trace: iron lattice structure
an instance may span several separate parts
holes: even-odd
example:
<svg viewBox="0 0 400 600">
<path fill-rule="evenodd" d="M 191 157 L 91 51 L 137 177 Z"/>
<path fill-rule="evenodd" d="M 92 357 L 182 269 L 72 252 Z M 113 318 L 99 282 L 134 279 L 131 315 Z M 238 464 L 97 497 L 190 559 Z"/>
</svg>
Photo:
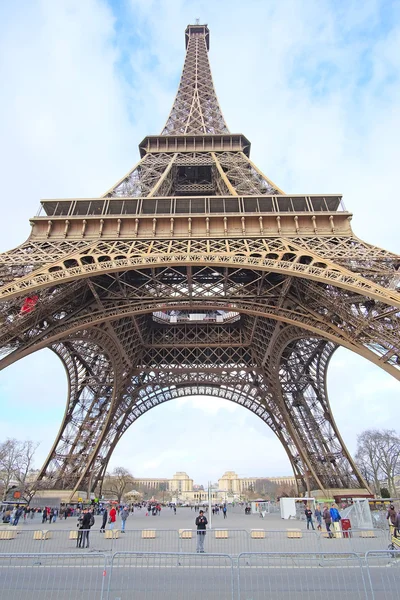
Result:
<svg viewBox="0 0 400 600">
<path fill-rule="evenodd" d="M 399 256 L 358 240 L 351 230 L 350 217 L 338 195 L 286 195 L 250 161 L 250 143 L 244 135 L 229 133 L 215 94 L 208 59 L 209 31 L 206 25 L 189 25 L 186 31 L 186 58 L 178 92 L 162 135 L 146 137 L 140 145 L 140 162 L 101 198 L 42 201 L 40 214 L 31 220 L 33 230 L 27 242 L 1 256 L 0 286 L 1 369 L 42 348 L 50 348 L 63 360 L 69 381 L 68 401 L 62 425 L 40 475 L 50 487 L 75 490 L 94 489 L 102 481 L 110 457 L 121 436 L 138 417 L 161 403 L 184 395 L 207 394 L 234 401 L 254 412 L 270 427 L 285 447 L 300 489 L 366 489 L 366 484 L 343 443 L 333 417 L 326 391 L 327 365 L 337 346 L 345 346 L 400 379 L 399 317 Z M 27 297 L 35 308 L 20 312 Z"/>
</svg>

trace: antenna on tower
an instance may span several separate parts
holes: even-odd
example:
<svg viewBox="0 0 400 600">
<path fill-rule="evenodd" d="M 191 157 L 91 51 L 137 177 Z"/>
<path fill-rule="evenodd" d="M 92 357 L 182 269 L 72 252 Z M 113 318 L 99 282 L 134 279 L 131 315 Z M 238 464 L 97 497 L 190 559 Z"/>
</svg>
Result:
<svg viewBox="0 0 400 600">
<path fill-rule="evenodd" d="M 200 24 L 200 19 L 198 18 L 195 19 L 195 24 L 198 25 Z"/>
</svg>

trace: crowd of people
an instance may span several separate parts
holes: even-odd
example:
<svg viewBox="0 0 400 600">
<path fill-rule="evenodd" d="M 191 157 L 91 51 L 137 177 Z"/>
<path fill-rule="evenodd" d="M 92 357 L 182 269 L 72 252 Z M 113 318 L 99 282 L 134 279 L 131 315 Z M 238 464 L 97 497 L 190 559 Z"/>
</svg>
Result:
<svg viewBox="0 0 400 600">
<path fill-rule="evenodd" d="M 22 518 L 25 521 L 29 519 L 33 519 L 38 514 L 42 519 L 42 523 L 48 522 L 49 523 L 55 523 L 60 513 L 61 516 L 61 512 L 56 508 L 47 507 L 41 508 L 35 508 L 27 506 L 11 506 L 11 505 L 3 508 L 1 512 L 1 522 L 16 526 Z"/>
<path fill-rule="evenodd" d="M 332 524 L 338 523 L 340 528 L 341 516 L 338 509 L 337 505 L 333 502 L 330 508 L 325 503 L 322 508 L 320 503 L 315 507 L 314 515 L 308 504 L 306 505 L 305 510 L 305 514 L 307 526 L 307 529 L 312 528 L 313 530 L 315 529 L 314 525 L 313 516 L 315 517 L 317 524 L 317 528 L 320 532 L 322 529 L 322 521 L 324 521 L 325 527 L 328 534 L 328 538 L 333 538 L 334 534 L 331 530 Z"/>
</svg>

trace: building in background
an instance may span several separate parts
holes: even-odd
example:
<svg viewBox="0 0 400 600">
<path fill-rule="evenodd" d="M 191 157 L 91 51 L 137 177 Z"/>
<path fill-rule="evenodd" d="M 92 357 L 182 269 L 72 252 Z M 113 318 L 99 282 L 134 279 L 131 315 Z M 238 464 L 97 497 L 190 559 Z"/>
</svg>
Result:
<svg viewBox="0 0 400 600">
<path fill-rule="evenodd" d="M 211 492 L 212 502 L 228 502 L 251 499 L 257 496 L 272 497 L 279 495 L 291 495 L 291 491 L 295 489 L 295 476 L 269 477 L 239 477 L 235 471 L 227 471 L 212 487 Z M 134 483 L 135 488 L 146 498 L 168 496 L 172 501 L 195 504 L 208 501 L 208 490 L 201 485 L 195 484 L 186 472 L 177 472 L 171 479 L 165 478 L 135 478 Z"/>
</svg>

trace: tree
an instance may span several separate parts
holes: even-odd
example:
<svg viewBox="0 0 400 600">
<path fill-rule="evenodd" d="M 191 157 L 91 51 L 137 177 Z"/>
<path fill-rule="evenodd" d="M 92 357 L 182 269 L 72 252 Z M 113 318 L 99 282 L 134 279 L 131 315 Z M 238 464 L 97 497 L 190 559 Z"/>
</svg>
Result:
<svg viewBox="0 0 400 600">
<path fill-rule="evenodd" d="M 392 430 L 380 430 L 373 429 L 365 431 L 357 437 L 357 451 L 355 456 L 358 467 L 369 485 L 372 484 L 376 494 L 380 494 L 381 481 L 384 480 L 391 496 L 396 496 L 395 480 L 395 476 L 400 473 L 400 438 L 396 431 Z"/>
<path fill-rule="evenodd" d="M 267 478 L 258 478 L 255 483 L 255 491 L 258 497 L 262 497 L 268 500 L 274 500 L 276 497 L 277 484 L 273 482 Z"/>
<path fill-rule="evenodd" d="M 381 489 L 380 487 L 380 494 L 381 498 L 390 498 L 390 494 L 388 489 L 386 487 L 382 487 Z"/>
<path fill-rule="evenodd" d="M 134 483 L 134 479 L 132 475 L 128 470 L 123 467 L 116 467 L 111 473 L 107 473 L 103 483 L 103 489 L 105 494 L 115 496 L 118 502 L 120 503 L 125 493 Z"/>
<path fill-rule="evenodd" d="M 4 442 L 0 443 L 0 485 L 2 489 L 4 498 L 12 483 L 23 493 L 28 484 L 30 485 L 35 478 L 31 476 L 32 472 L 34 455 L 39 443 L 29 440 L 22 442 L 13 438 L 9 438 Z"/>
</svg>

